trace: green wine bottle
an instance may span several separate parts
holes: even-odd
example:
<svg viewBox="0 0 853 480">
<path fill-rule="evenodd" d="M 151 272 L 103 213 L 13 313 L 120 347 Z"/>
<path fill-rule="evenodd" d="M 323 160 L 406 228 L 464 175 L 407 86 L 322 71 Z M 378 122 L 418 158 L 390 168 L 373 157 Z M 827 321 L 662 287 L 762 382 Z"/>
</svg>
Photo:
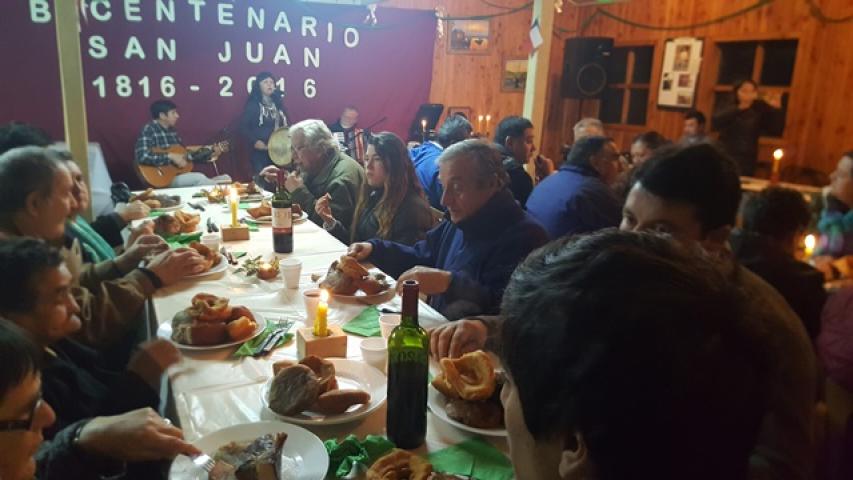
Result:
<svg viewBox="0 0 853 480">
<path fill-rule="evenodd" d="M 410 280 L 403 283 L 401 323 L 393 330 L 388 339 L 388 356 L 387 408 L 386 425 L 388 438 L 401 449 L 414 449 L 423 444 L 425 439 L 428 372 L 428 356 L 429 340 L 427 332 L 418 325 L 418 299 L 419 285 L 417 281 Z"/>
<path fill-rule="evenodd" d="M 277 189 L 271 202 L 273 243 L 275 253 L 292 253 L 294 245 L 293 242 L 293 230 L 291 213 L 292 205 L 291 197 L 285 188 L 284 171 L 280 169 L 277 175 Z"/>
</svg>

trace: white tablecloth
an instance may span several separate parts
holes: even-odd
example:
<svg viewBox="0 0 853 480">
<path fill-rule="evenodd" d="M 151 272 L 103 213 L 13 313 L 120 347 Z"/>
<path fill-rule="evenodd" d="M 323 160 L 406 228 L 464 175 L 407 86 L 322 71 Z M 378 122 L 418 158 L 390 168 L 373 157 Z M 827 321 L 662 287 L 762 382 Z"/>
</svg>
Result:
<svg viewBox="0 0 853 480">
<path fill-rule="evenodd" d="M 269 359 L 229 359 L 234 349 L 205 352 L 185 352 L 184 360 L 169 372 L 179 421 L 187 438 L 193 440 L 224 427 L 268 418 L 262 416 L 261 387 L 272 376 L 271 364 L 279 359 L 296 358 L 295 340 L 273 353 Z M 294 226 L 294 256 L 303 261 L 299 290 L 284 289 L 281 277 L 272 281 L 249 280 L 242 274 L 234 273 L 232 267 L 226 272 L 196 281 L 187 281 L 158 291 L 153 299 L 154 311 L 158 322 L 170 322 L 175 313 L 187 307 L 192 296 L 200 291 L 229 297 L 234 305 L 246 305 L 273 319 L 289 316 L 300 319 L 304 318 L 303 290 L 317 286 L 309 280 L 311 273 L 324 273 L 331 262 L 345 253 L 347 247 L 312 222 L 308 221 Z M 353 433 L 361 437 L 368 434 L 384 434 L 385 410 L 384 406 L 360 421 L 337 426 L 309 428 L 322 439 L 337 438 Z M 426 444 L 423 451 L 436 451 L 464 440 L 472 434 L 450 426 L 429 412 Z M 268 259 L 272 254 L 272 237 L 270 228 L 262 226 L 258 232 L 252 232 L 250 241 L 225 243 L 230 251 L 246 251 L 251 256 L 263 255 Z M 341 303 L 333 299 L 330 303 L 329 324 L 345 324 L 363 310 L 363 305 Z M 228 222 L 229 214 L 222 205 L 208 205 L 204 199 L 191 199 L 207 209 L 202 213 L 185 206 L 186 211 L 202 214 L 202 227 L 209 216 L 217 217 L 219 223 Z M 447 320 L 423 302 L 419 310 L 420 324 L 429 329 Z M 360 337 L 348 336 L 348 358 L 361 361 Z M 197 188 L 161 189 L 158 193 L 180 195 L 188 201 Z M 508 451 L 505 439 L 488 438 L 501 451 Z M 400 309 L 400 298 L 396 297 L 386 304 L 391 308 Z"/>
</svg>

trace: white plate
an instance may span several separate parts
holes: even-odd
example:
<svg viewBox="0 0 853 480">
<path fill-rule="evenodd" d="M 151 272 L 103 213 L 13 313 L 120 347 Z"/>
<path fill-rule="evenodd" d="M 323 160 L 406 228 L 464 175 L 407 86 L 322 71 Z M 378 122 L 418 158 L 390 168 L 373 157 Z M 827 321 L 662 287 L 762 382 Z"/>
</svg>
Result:
<svg viewBox="0 0 853 480">
<path fill-rule="evenodd" d="M 250 215 L 247 215 L 245 218 L 256 223 L 263 224 L 272 224 L 272 215 L 254 218 Z M 293 219 L 292 222 L 295 224 L 304 223 L 308 218 L 307 213 L 303 211 L 299 217 Z"/>
<path fill-rule="evenodd" d="M 360 290 L 354 295 L 343 295 L 331 293 L 331 296 L 341 301 L 353 303 L 359 303 L 367 305 L 378 305 L 389 301 L 394 298 L 396 292 L 393 286 L 377 294 L 369 295 Z"/>
<path fill-rule="evenodd" d="M 197 440 L 194 445 L 204 452 L 212 456 L 221 447 L 233 441 L 242 442 L 251 441 L 263 435 L 283 432 L 288 435 L 283 447 L 281 457 L 282 470 L 278 472 L 278 480 L 321 480 L 325 478 L 329 463 L 328 454 L 322 442 L 317 436 L 301 427 L 275 421 L 264 421 L 253 423 L 231 426 L 206 435 Z M 178 456 L 171 466 L 169 476 L 170 480 L 207 480 L 207 474 L 193 465 L 191 460 L 185 456 Z"/>
<path fill-rule="evenodd" d="M 157 331 L 157 336 L 172 341 L 179 349 L 191 351 L 201 351 L 216 350 L 230 347 L 237 346 L 254 338 L 263 332 L 266 326 L 265 318 L 259 313 L 250 309 L 257 323 L 257 327 L 254 333 L 248 338 L 238 341 L 234 341 L 216 345 L 206 346 L 188 345 L 177 342 L 171 339 L 172 331 L 171 319 L 160 324 Z"/>
<path fill-rule="evenodd" d="M 346 413 L 335 415 L 326 415 L 310 411 L 305 411 L 295 416 L 286 416 L 275 413 L 268 406 L 268 395 L 272 379 L 263 386 L 261 396 L 264 409 L 283 421 L 304 425 L 333 425 L 351 422 L 363 418 L 383 405 L 386 401 L 387 389 L 387 378 L 377 369 L 364 363 L 342 358 L 328 358 L 335 366 L 337 381 L 340 389 L 360 389 L 369 393 L 371 397 L 369 404 L 352 406 Z"/>
<path fill-rule="evenodd" d="M 180 210 L 187 204 L 183 202 L 175 206 L 170 207 L 156 208 L 151 209 L 151 212 L 173 212 L 179 210 Z"/>
<path fill-rule="evenodd" d="M 220 260 L 218 264 L 214 266 L 208 271 L 197 274 L 184 277 L 184 279 L 194 279 L 201 278 L 217 274 L 223 272 L 227 270 L 229 265 L 226 258 L 220 254 Z"/>
<path fill-rule="evenodd" d="M 447 423 L 460 429 L 476 434 L 485 436 L 504 437 L 508 436 L 505 428 L 495 429 L 485 429 L 468 426 L 449 417 L 445 411 L 445 407 L 448 401 L 446 397 L 431 385 L 428 386 L 428 407 L 433 413 Z"/>
</svg>

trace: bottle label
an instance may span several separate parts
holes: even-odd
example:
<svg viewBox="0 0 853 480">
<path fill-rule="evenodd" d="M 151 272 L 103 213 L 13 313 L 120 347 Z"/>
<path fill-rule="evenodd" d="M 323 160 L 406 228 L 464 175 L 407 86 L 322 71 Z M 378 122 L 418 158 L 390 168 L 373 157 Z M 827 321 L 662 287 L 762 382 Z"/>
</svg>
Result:
<svg viewBox="0 0 853 480">
<path fill-rule="evenodd" d="M 407 363 L 428 364 L 428 352 L 424 349 L 389 349 L 389 363 L 398 364 Z"/>
<path fill-rule="evenodd" d="M 292 231 L 292 223 L 291 208 L 272 208 L 272 226 L 274 230 L 278 232 L 291 233 Z"/>
</svg>

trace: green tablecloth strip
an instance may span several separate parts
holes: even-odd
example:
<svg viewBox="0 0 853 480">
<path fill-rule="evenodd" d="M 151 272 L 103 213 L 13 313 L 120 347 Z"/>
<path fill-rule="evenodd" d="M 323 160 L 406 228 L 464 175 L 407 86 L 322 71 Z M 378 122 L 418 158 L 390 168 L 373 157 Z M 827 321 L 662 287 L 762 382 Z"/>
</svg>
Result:
<svg viewBox="0 0 853 480">
<path fill-rule="evenodd" d="M 381 336 L 381 332 L 378 320 L 379 318 L 379 309 L 375 306 L 369 306 L 342 327 L 344 332 L 365 337 L 376 337 Z"/>
<path fill-rule="evenodd" d="M 149 215 L 147 216 L 152 218 L 159 217 L 166 214 L 168 212 L 160 211 L 150 211 Z"/>
<path fill-rule="evenodd" d="M 501 452 L 489 443 L 479 438 L 473 438 L 464 442 L 433 453 L 428 456 L 428 460 L 433 466 L 434 471 L 451 474 L 466 476 L 478 480 L 510 480 L 513 476 L 513 470 L 510 460 Z"/>
<path fill-rule="evenodd" d="M 334 439 L 326 440 L 324 444 L 329 454 L 330 460 L 327 478 L 341 479 L 349 475 L 355 465 L 359 465 L 364 471 L 378 459 L 393 449 L 395 445 L 384 436 L 367 435 L 362 442 L 354 435 L 350 435 L 339 442 Z"/>
<path fill-rule="evenodd" d="M 179 248 L 184 247 L 193 242 L 199 241 L 201 237 L 203 232 L 199 231 L 194 233 L 184 234 L 179 234 L 164 238 L 171 248 Z"/>
<path fill-rule="evenodd" d="M 275 329 L 279 328 L 278 322 L 271 322 L 273 321 L 267 323 L 266 327 L 262 333 L 256 337 L 242 344 L 238 350 L 234 352 L 233 356 L 236 358 L 239 357 L 252 356 L 257 353 L 264 342 Z M 277 348 L 286 344 L 295 336 L 291 333 L 287 333 L 282 336 L 273 348 Z"/>
</svg>

